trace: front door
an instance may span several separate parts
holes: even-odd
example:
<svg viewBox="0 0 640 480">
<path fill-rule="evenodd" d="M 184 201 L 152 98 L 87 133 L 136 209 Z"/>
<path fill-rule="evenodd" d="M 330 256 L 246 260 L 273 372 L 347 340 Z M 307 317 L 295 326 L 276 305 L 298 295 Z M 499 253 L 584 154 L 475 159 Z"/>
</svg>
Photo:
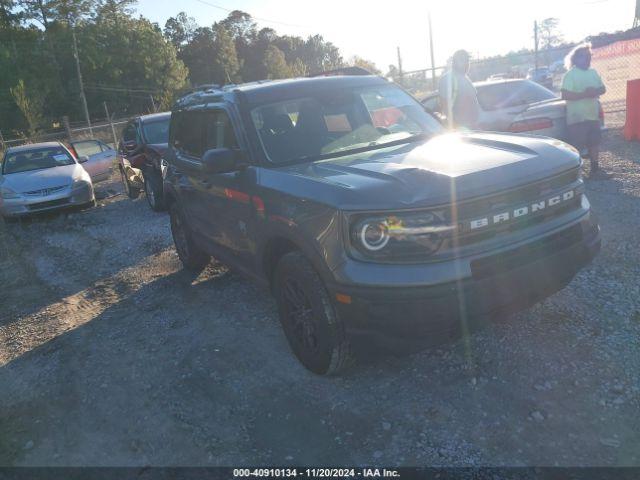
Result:
<svg viewBox="0 0 640 480">
<path fill-rule="evenodd" d="M 200 202 L 204 208 L 203 212 L 205 216 L 202 223 L 207 225 L 206 233 L 214 241 L 228 252 L 241 265 L 249 267 L 255 251 L 253 226 L 255 225 L 255 215 L 254 200 L 251 193 L 254 182 L 255 169 L 249 167 L 234 172 L 219 174 L 203 173 L 197 190 Z M 221 109 L 203 111 L 204 139 L 204 151 L 223 148 L 234 150 L 240 149 L 228 111 Z"/>
</svg>

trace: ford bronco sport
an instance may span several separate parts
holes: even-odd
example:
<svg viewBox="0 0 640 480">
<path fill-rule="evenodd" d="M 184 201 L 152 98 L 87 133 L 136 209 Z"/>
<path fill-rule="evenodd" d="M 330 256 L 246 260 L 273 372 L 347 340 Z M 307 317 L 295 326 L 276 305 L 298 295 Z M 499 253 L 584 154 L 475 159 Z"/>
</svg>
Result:
<svg viewBox="0 0 640 480">
<path fill-rule="evenodd" d="M 265 82 L 196 91 L 179 99 L 172 112 L 169 145 L 163 165 L 164 188 L 176 250 L 186 269 L 202 270 L 212 256 L 270 288 L 277 299 L 280 319 L 291 349 L 306 368 L 319 374 L 334 374 L 346 365 L 354 344 L 383 345 L 459 330 L 468 320 L 526 308 L 563 288 L 600 250 L 600 233 L 584 191 L 578 151 L 560 141 L 542 137 L 487 133 L 448 133 L 416 100 L 399 87 L 377 76 L 335 76 Z"/>
</svg>

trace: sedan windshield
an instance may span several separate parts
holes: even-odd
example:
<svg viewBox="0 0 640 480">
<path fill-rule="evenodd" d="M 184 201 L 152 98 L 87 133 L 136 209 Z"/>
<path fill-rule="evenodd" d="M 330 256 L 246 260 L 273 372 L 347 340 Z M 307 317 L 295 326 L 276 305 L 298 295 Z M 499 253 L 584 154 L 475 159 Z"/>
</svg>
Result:
<svg viewBox="0 0 640 480">
<path fill-rule="evenodd" d="M 524 80 L 522 81 L 517 81 L 489 84 L 478 86 L 477 91 L 478 100 L 483 110 L 490 111 L 518 106 L 525 106 L 534 103 L 557 98 L 555 94 L 546 88 L 534 82 Z"/>
<path fill-rule="evenodd" d="M 170 120 L 168 116 L 167 118 L 162 120 L 143 123 L 143 128 L 145 139 L 148 144 L 163 144 L 168 143 L 169 131 L 169 124 Z"/>
<path fill-rule="evenodd" d="M 9 153 L 6 155 L 2 167 L 2 172 L 4 175 L 35 170 L 45 169 L 74 164 L 75 162 L 67 150 L 62 147 L 48 147 Z"/>
<path fill-rule="evenodd" d="M 311 160 L 333 156 L 346 155 L 360 149 L 371 149 L 393 144 L 407 142 L 440 132 L 442 128 L 438 121 L 428 114 L 420 104 L 398 87 L 393 85 L 380 86 L 319 92 L 315 95 L 261 106 L 252 110 L 252 119 L 269 161 L 277 164 Z"/>
</svg>

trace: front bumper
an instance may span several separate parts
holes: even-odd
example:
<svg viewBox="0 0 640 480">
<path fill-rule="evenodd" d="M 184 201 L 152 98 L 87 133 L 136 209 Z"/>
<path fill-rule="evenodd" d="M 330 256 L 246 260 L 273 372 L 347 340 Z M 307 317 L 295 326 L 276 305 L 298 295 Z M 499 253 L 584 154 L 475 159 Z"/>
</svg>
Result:
<svg viewBox="0 0 640 480">
<path fill-rule="evenodd" d="M 590 263 L 601 249 L 600 230 L 592 215 L 588 214 L 579 221 L 530 242 L 504 249 L 479 258 L 459 261 L 457 280 L 423 286 L 348 287 L 343 285 L 329 287 L 333 294 L 349 295 L 351 303 L 336 303 L 339 315 L 344 319 L 348 335 L 355 340 L 364 340 L 375 345 L 403 345 L 409 342 L 430 339 L 439 342 L 444 339 L 458 336 L 468 328 L 473 329 L 490 317 L 511 313 L 527 308 L 565 287 L 582 268 Z M 423 266 L 427 270 L 438 266 Z"/>
<path fill-rule="evenodd" d="M 60 209 L 88 204 L 95 200 L 94 190 L 91 184 L 88 183 L 77 188 L 73 189 L 70 187 L 49 196 L 24 196 L 14 199 L 0 199 L 0 215 L 7 217 L 15 217 Z"/>
</svg>

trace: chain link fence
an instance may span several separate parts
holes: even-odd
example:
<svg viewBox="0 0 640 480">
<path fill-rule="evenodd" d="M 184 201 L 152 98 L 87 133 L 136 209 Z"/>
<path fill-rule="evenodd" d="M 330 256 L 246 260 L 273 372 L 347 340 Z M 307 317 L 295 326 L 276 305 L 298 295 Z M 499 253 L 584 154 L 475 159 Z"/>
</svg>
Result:
<svg viewBox="0 0 640 480">
<path fill-rule="evenodd" d="M 598 71 L 604 81 L 607 91 L 600 99 L 605 115 L 606 126 L 617 128 L 622 127 L 625 122 L 626 109 L 627 81 L 640 78 L 640 29 L 637 30 L 638 38 L 616 40 L 601 46 L 594 42 L 592 67 Z M 538 67 L 548 69 L 551 78 L 543 83 L 547 87 L 559 95 L 565 70 L 564 59 L 573 46 L 564 46 L 557 48 L 540 51 L 537 56 L 532 52 L 514 53 L 498 57 L 472 60 L 469 75 L 473 81 L 496 80 L 514 78 L 525 78 L 537 63 Z M 420 100 L 436 90 L 441 76 L 447 69 L 444 65 L 435 68 L 404 72 L 399 82 Z"/>
<path fill-rule="evenodd" d="M 90 128 L 85 123 L 81 122 L 70 124 L 65 118 L 58 122 L 54 123 L 52 128 L 38 131 L 35 135 L 15 138 L 0 138 L 0 162 L 5 149 L 12 147 L 32 143 L 59 141 L 65 143 L 88 139 L 97 139 L 116 149 L 121 137 L 122 131 L 127 122 L 136 116 L 132 116 L 113 120 L 106 119 L 95 121 Z"/>
</svg>

